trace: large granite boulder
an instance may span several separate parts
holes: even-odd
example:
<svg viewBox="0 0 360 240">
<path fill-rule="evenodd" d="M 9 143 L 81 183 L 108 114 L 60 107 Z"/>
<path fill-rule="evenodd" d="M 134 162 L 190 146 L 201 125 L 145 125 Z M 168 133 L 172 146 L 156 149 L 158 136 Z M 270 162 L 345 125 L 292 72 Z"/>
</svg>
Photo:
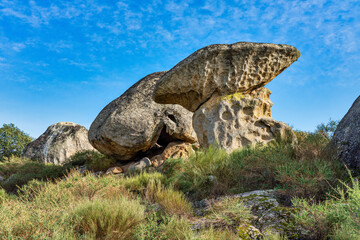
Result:
<svg viewBox="0 0 360 240">
<path fill-rule="evenodd" d="M 101 111 L 92 124 L 89 131 L 89 140 L 94 147 L 104 154 L 109 155 L 119 160 L 128 160 L 141 157 L 154 146 L 161 146 L 166 147 L 169 142 L 178 141 L 182 141 L 192 143 L 196 142 L 196 135 L 192 126 L 192 113 L 179 105 L 164 105 L 155 103 L 152 98 L 154 87 L 160 78 L 166 72 L 159 72 L 148 75 L 139 81 L 118 98 L 111 102 Z"/>
<path fill-rule="evenodd" d="M 154 100 L 159 103 L 168 104 L 179 104 L 194 112 L 199 106 L 205 102 L 215 93 L 221 96 L 225 96 L 237 92 L 247 92 L 265 85 L 289 66 L 300 57 L 300 53 L 294 46 L 260 43 L 241 42 L 232 44 L 216 44 L 205 47 L 195 52 L 179 63 L 164 75 L 157 84 L 154 94 Z"/>
<path fill-rule="evenodd" d="M 61 164 L 68 158 L 80 151 L 89 150 L 95 150 L 91 145 L 88 140 L 88 130 L 84 127 L 80 125 L 74 123 L 68 122 L 60 122 L 50 126 L 41 136 L 29 144 L 28 144 L 23 153 L 24 157 L 32 159 L 40 160 L 45 163 Z"/>
<path fill-rule="evenodd" d="M 238 42 L 240 43 L 211 45 L 197 51 L 182 61 L 161 77 L 155 88 L 153 97 L 156 102 L 166 104 L 179 104 L 194 112 L 193 119 L 193 126 L 201 146 L 206 147 L 210 144 L 216 143 L 230 151 L 250 144 L 267 143 L 278 137 L 294 140 L 295 136 L 290 127 L 283 123 L 271 119 L 271 109 L 272 104 L 269 98 L 270 91 L 263 87 L 300 57 L 300 53 L 295 47 L 284 45 Z"/>
<path fill-rule="evenodd" d="M 271 93 L 269 89 L 262 87 L 247 94 L 237 93 L 226 96 L 220 96 L 214 95 L 197 110 L 194 114 L 194 128 L 197 134 L 199 144 L 204 147 L 208 147 L 211 144 L 218 144 L 229 151 L 250 145 L 262 144 L 266 144 L 278 137 L 292 141 L 295 137 L 291 128 L 283 122 L 275 121 L 271 115 L 271 106 L 273 105 L 269 97 Z"/>
<path fill-rule="evenodd" d="M 349 168 L 354 169 L 360 170 L 360 95 L 355 101 L 347 113 L 340 122 L 337 127 L 333 137 L 333 142 L 337 148 L 337 151 L 340 158 Z"/>
</svg>

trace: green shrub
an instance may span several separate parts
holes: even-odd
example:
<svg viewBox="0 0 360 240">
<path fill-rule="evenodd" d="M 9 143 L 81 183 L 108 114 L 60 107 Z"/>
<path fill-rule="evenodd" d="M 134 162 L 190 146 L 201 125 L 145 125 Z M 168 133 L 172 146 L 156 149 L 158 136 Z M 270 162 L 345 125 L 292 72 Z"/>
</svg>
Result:
<svg viewBox="0 0 360 240">
<path fill-rule="evenodd" d="M 324 196 L 329 189 L 329 184 L 335 184 L 336 176 L 330 162 L 325 161 L 317 159 L 308 160 L 304 159 L 305 160 L 294 161 L 290 161 L 276 167 L 276 174 L 275 178 L 278 182 L 281 189 L 283 193 L 290 196 L 294 196 L 306 198 L 310 198 L 314 197 L 318 199 Z M 339 161 L 338 165 L 341 167 Z"/>
<path fill-rule="evenodd" d="M 321 134 L 329 139 L 331 139 L 336 129 L 339 122 L 340 121 L 335 121 L 330 118 L 328 123 L 324 124 L 324 123 L 317 125 L 316 129 L 316 133 L 317 133 Z"/>
<path fill-rule="evenodd" d="M 229 157 L 225 150 L 214 146 L 212 146 L 207 149 L 198 151 L 187 159 L 182 161 L 170 159 L 167 160 L 164 167 L 164 173 L 168 175 L 170 180 L 174 186 L 186 193 L 198 199 L 200 199 L 206 196 L 215 195 L 221 195 L 227 191 L 233 179 L 230 178 L 232 169 Z"/>
<path fill-rule="evenodd" d="M 135 227 L 141 223 L 144 219 L 144 208 L 138 201 L 126 199 L 126 198 L 121 197 L 115 200 L 97 200 L 84 202 L 74 210 L 74 218 L 78 220 L 75 226 L 75 231 L 81 236 L 86 236 L 87 238 L 98 239 L 129 239 Z"/>
<path fill-rule="evenodd" d="M 71 168 L 85 165 L 87 169 L 94 171 L 104 171 L 113 166 L 113 165 L 116 161 L 113 159 L 100 153 L 100 152 L 92 150 L 84 150 L 86 151 L 79 152 L 75 154 L 69 159 L 64 163 L 64 167 L 69 168 Z"/>
<path fill-rule="evenodd" d="M 34 179 L 45 180 L 52 180 L 64 176 L 66 170 L 61 166 L 31 162 L 29 162 L 19 166 L 15 174 L 12 175 L 3 182 L 1 184 L 4 189 L 9 192 L 13 192 L 25 184 Z"/>
<path fill-rule="evenodd" d="M 142 224 L 137 227 L 133 233 L 133 238 L 137 240 L 150 240 L 154 239 L 159 240 L 178 240 L 197 239 L 194 234 L 188 221 L 184 218 L 180 218 L 176 216 L 161 215 L 156 212 L 151 211 L 146 215 L 146 220 Z"/>
<path fill-rule="evenodd" d="M 144 196 L 145 196 L 145 191 L 150 181 L 152 181 L 156 184 L 160 183 L 165 182 L 164 175 L 158 172 L 150 173 L 146 172 L 142 172 L 140 173 L 132 176 L 128 176 L 122 179 L 124 185 L 128 190 L 133 192 L 140 193 Z"/>
<path fill-rule="evenodd" d="M 360 187 L 358 179 L 351 178 L 351 185 L 342 183 L 343 187 L 338 187 L 336 190 L 337 195 L 323 202 L 315 203 L 305 199 L 294 198 L 293 201 L 294 206 L 300 209 L 294 216 L 297 223 L 309 231 L 310 237 L 318 239 L 359 239 L 360 233 Z"/>
<path fill-rule="evenodd" d="M 191 205 L 182 192 L 180 192 L 168 187 L 168 188 L 162 186 L 161 182 L 157 182 L 151 179 L 148 184 L 146 190 L 146 196 L 147 200 L 151 203 L 158 203 L 161 208 L 168 214 L 173 215 L 186 216 L 190 216 L 192 211 Z"/>
<path fill-rule="evenodd" d="M 261 189 L 267 189 L 278 188 L 289 198 L 294 196 L 321 199 L 326 191 L 331 190 L 331 184 L 335 184 L 337 178 L 344 178 L 345 169 L 341 164 L 327 148 L 329 140 L 322 135 L 303 132 L 297 132 L 298 137 L 298 142 L 294 144 L 282 141 L 273 142 L 265 146 L 247 147 L 233 152 L 229 154 L 223 149 L 212 146 L 208 149 L 198 151 L 193 155 L 187 159 L 182 160 L 178 159 L 168 159 L 165 164 L 162 170 L 167 179 L 167 184 L 172 184 L 178 189 L 186 193 L 192 198 L 199 199 L 231 193 L 236 193 Z"/>
</svg>

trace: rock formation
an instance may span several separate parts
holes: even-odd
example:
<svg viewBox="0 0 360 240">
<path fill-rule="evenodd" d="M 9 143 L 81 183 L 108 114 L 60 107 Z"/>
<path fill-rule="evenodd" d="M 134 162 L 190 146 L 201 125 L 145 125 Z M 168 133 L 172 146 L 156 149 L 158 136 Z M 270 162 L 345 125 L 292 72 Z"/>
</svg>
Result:
<svg viewBox="0 0 360 240">
<path fill-rule="evenodd" d="M 113 101 L 109 104 L 101 111 L 92 124 L 89 131 L 89 140 L 94 147 L 104 154 L 109 155 L 119 160 L 128 160 L 145 156 L 150 156 L 144 152 L 150 151 L 153 146 L 161 146 L 166 147 L 169 142 L 176 141 L 183 141 L 192 143 L 196 142 L 196 135 L 192 127 L 192 113 L 178 105 L 164 105 L 155 103 L 152 98 L 154 88 L 156 83 L 165 72 L 159 72 L 148 75 L 139 81 L 118 98 Z"/>
<path fill-rule="evenodd" d="M 87 150 L 95 150 L 91 145 L 88 140 L 88 130 L 84 127 L 80 125 L 74 123 L 68 122 L 60 122 L 50 126 L 41 136 L 29 144 L 27 146 L 24 151 L 23 156 L 31 159 L 40 160 L 45 163 L 62 164 L 66 159 L 70 157 L 77 152 Z"/>
<path fill-rule="evenodd" d="M 340 158 L 349 168 L 360 170 L 360 95 L 355 101 L 347 113 L 340 122 L 337 127 L 332 140 L 336 147 L 337 147 L 337 151 Z"/>
<path fill-rule="evenodd" d="M 293 140 L 295 137 L 290 127 L 283 123 L 271 119 L 271 109 L 272 104 L 269 98 L 270 92 L 264 86 L 299 58 L 300 52 L 292 46 L 271 44 L 238 42 L 234 44 L 211 45 L 197 51 L 182 61 L 161 77 L 155 88 L 153 97 L 156 102 L 166 104 L 179 104 L 191 111 L 195 112 L 193 118 L 193 126 L 198 138 L 199 143 L 203 147 L 216 143 L 230 151 L 250 144 L 261 143 L 266 143 L 274 139 L 277 135 L 283 138 L 288 137 Z"/>
</svg>

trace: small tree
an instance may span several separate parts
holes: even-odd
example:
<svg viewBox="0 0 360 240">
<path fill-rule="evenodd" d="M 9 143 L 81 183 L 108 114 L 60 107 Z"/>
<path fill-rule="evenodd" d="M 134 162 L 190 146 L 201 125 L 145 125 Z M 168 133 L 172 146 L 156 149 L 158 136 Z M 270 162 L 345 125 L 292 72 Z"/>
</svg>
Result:
<svg viewBox="0 0 360 240">
<path fill-rule="evenodd" d="M 4 161 L 4 160 L 9 158 L 12 156 L 21 156 L 22 152 L 26 146 L 26 145 L 32 141 L 32 138 L 27 134 L 22 131 L 18 128 L 12 123 L 8 124 L 4 124 L 0 130 L 0 161 Z"/>
<path fill-rule="evenodd" d="M 335 121 L 330 118 L 328 123 L 326 124 L 322 123 L 316 126 L 316 132 L 321 134 L 328 138 L 329 139 L 331 139 L 336 129 L 339 122 L 340 121 Z"/>
</svg>

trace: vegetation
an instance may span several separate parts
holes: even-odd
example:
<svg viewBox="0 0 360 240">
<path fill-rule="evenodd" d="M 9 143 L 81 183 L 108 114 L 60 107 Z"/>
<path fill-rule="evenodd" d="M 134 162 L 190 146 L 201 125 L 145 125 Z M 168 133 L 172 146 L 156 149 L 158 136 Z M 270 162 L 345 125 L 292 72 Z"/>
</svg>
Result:
<svg viewBox="0 0 360 240">
<path fill-rule="evenodd" d="M 187 228 L 187 232 L 192 234 L 189 224 L 175 214 L 170 217 L 166 212 L 166 206 L 174 206 L 179 202 L 185 201 L 184 196 L 179 193 L 174 195 L 174 190 L 170 190 L 168 194 L 173 196 L 164 204 L 163 199 L 155 197 L 152 201 L 160 206 L 160 211 L 152 208 L 153 204 L 149 202 L 146 196 L 136 192 L 127 184 L 130 178 L 111 176 L 97 178 L 90 173 L 83 175 L 78 172 L 70 172 L 65 181 L 49 182 L 33 180 L 19 190 L 23 193 L 17 196 L 11 196 L 0 190 L 0 215 L 3 219 L 0 223 L 0 235 L 5 239 L 145 239 L 146 233 L 153 223 L 149 216 L 153 214 L 160 214 L 158 218 L 163 219 L 160 224 L 161 234 L 165 236 L 177 236 L 186 234 L 181 227 Z M 142 189 L 150 188 L 146 183 L 151 183 L 154 179 L 158 179 L 159 173 L 153 174 L 143 174 L 142 179 L 146 179 Z M 168 189 L 162 186 L 162 190 L 154 189 L 155 192 L 164 192 Z"/>
<path fill-rule="evenodd" d="M 265 146 L 250 147 L 230 153 L 216 146 L 199 150 L 187 159 L 168 159 L 163 167 L 158 172 L 142 172 L 130 175 L 109 175 L 97 177 L 90 172 L 81 173 L 72 169 L 84 165 L 92 171 L 104 170 L 115 162 L 98 152 L 88 151 L 76 154 L 63 166 L 48 165 L 29 161 L 22 162 L 20 158 L 12 156 L 0 164 L 0 173 L 5 179 L 0 190 L 0 235 L 4 239 L 131 239 L 141 240 L 150 239 L 251 239 L 246 229 L 257 219 L 252 211 L 242 200 L 224 196 L 258 189 L 276 189 L 282 196 L 284 201 L 294 207 L 288 214 L 294 218 L 298 228 L 304 230 L 304 238 L 313 239 L 358 239 L 360 232 L 360 186 L 357 177 L 350 177 L 344 166 L 335 158 L 331 149 L 327 147 L 333 132 L 330 124 L 323 125 L 314 133 L 296 131 L 297 143 L 277 141 Z M 197 200 L 223 196 L 221 201 L 208 202 L 208 207 L 202 218 L 214 223 L 205 229 L 193 230 L 194 219 L 199 219 L 192 203 Z M 265 235 L 264 239 L 288 239 L 277 232 Z"/>
<path fill-rule="evenodd" d="M 358 179 L 351 178 L 351 183 L 349 184 L 342 183 L 342 187 L 338 186 L 336 190 L 336 195 L 326 201 L 318 203 L 312 203 L 305 199 L 293 198 L 293 205 L 301 209 L 295 216 L 297 223 L 309 231 L 310 235 L 309 237 L 320 239 L 345 239 L 349 240 L 354 239 L 354 240 L 359 239 L 360 233 L 360 187 Z"/>
<path fill-rule="evenodd" d="M 13 172 L 5 181 L 0 184 L 6 191 L 11 192 L 15 192 L 20 187 L 26 184 L 30 181 L 34 179 L 41 180 L 53 180 L 60 177 L 64 176 L 67 170 L 61 166 L 54 165 L 50 164 L 45 164 L 34 162 L 26 162 L 26 163 L 13 166 L 10 162 L 4 166 L 10 168 Z"/>
<path fill-rule="evenodd" d="M 0 129 L 0 161 L 4 161 L 9 159 L 9 158 L 13 156 L 20 157 L 26 145 L 32 141 L 32 138 L 27 134 L 22 131 L 17 127 L 13 124 L 11 123 L 9 124 L 3 124 L 3 125 Z"/>
<path fill-rule="evenodd" d="M 84 150 L 86 151 L 79 152 L 75 154 L 69 159 L 64 163 L 64 167 L 67 168 L 71 168 L 76 167 L 83 166 L 85 165 L 88 170 L 97 171 L 102 171 L 106 170 L 112 166 L 115 162 L 115 160 L 97 151 L 91 150 Z"/>
<path fill-rule="evenodd" d="M 327 137 L 321 134 L 298 132 L 298 144 L 293 144 L 279 141 L 265 146 L 259 146 L 242 149 L 229 154 L 223 149 L 212 146 L 208 149 L 199 151 L 195 154 L 187 159 L 182 160 L 178 159 L 168 159 L 163 169 L 163 173 L 167 178 L 168 183 L 173 185 L 178 189 L 184 192 L 193 199 L 200 199 L 211 196 L 216 196 L 233 193 L 237 193 L 260 189 L 268 189 L 276 188 L 288 198 L 295 197 L 313 198 L 317 200 L 323 199 L 326 192 L 331 190 L 331 185 L 336 184 L 338 178 L 343 179 L 345 170 L 341 163 L 333 157 L 331 153 L 326 147 L 329 141 Z"/>
</svg>

